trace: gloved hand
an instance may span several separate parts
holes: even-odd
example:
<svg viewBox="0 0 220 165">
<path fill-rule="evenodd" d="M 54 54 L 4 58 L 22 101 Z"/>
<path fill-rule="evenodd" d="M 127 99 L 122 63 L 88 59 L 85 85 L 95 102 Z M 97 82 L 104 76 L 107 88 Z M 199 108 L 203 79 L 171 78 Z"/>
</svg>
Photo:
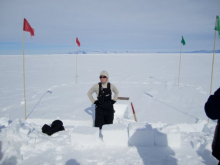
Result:
<svg viewBox="0 0 220 165">
<path fill-rule="evenodd" d="M 99 101 L 97 100 L 93 103 L 97 106 L 99 105 Z"/>
<path fill-rule="evenodd" d="M 111 100 L 112 105 L 113 104 L 117 102 L 115 100 Z"/>
</svg>

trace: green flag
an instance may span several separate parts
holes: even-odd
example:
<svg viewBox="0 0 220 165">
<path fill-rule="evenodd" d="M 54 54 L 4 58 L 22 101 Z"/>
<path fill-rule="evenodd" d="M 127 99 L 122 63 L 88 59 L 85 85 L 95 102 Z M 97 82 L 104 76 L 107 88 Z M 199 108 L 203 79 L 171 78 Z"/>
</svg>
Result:
<svg viewBox="0 0 220 165">
<path fill-rule="evenodd" d="M 182 39 L 181 42 L 184 46 L 186 44 L 184 39 L 182 35 Z"/>
<path fill-rule="evenodd" d="M 218 31 L 219 35 L 220 38 L 220 21 L 219 16 L 216 16 L 216 19 L 215 30 Z"/>
</svg>

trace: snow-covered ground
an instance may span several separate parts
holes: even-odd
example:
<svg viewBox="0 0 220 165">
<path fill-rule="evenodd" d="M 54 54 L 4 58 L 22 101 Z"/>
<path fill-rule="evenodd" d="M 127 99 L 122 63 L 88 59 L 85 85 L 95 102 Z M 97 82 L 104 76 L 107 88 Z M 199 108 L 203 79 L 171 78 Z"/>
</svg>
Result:
<svg viewBox="0 0 220 165">
<path fill-rule="evenodd" d="M 216 121 L 207 122 L 207 118 L 204 111 L 204 105 L 210 93 L 212 54 L 182 54 L 182 62 L 180 82 L 178 87 L 179 54 L 78 54 L 78 83 L 75 82 L 75 55 L 26 55 L 26 87 L 27 109 L 27 120 L 24 119 L 23 77 L 22 62 L 22 55 L 0 55 L 0 87 L 1 91 L 0 100 L 0 164 L 20 164 L 24 165 L 35 164 L 53 165 L 92 164 L 141 164 L 158 165 L 162 164 L 173 165 L 184 165 L 217 164 L 217 160 L 211 156 L 211 147 Z M 99 81 L 99 75 L 102 70 L 108 71 L 110 76 L 110 82 L 114 83 L 118 89 L 121 97 L 130 97 L 130 101 L 117 101 L 115 108 L 116 112 L 114 121 L 114 125 L 104 127 L 102 132 L 97 131 L 93 126 L 94 114 L 94 107 L 86 95 L 91 86 Z M 50 124 L 57 119 L 62 120 L 66 130 L 49 136 L 41 132 L 41 127 L 45 124 Z M 213 93 L 220 85 L 220 54 L 216 54 L 213 87 Z M 137 115 L 138 123 L 135 123 L 130 104 L 132 101 Z"/>
</svg>

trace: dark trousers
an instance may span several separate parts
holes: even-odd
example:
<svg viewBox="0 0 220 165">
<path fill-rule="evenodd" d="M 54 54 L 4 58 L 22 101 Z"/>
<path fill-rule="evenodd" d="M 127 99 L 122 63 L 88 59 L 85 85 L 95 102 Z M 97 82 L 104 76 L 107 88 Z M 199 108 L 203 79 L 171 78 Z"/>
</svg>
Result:
<svg viewBox="0 0 220 165">
<path fill-rule="evenodd" d="M 99 105 L 96 107 L 95 118 L 95 127 L 99 127 L 101 129 L 104 124 L 113 124 L 114 116 L 114 111 L 113 106 L 110 101 L 107 101 L 102 104 L 103 105 Z"/>
</svg>

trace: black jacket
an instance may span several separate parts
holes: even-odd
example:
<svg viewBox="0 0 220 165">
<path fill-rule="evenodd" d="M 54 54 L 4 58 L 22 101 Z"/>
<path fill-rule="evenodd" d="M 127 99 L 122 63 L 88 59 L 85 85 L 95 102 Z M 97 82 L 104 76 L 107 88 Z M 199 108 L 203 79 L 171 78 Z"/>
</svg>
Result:
<svg viewBox="0 0 220 165">
<path fill-rule="evenodd" d="M 205 105 L 205 110 L 206 114 L 209 118 L 214 120 L 219 119 L 220 119 L 220 88 L 213 94 L 215 95 L 211 95 L 208 99 Z"/>
<path fill-rule="evenodd" d="M 218 119 L 218 122 L 215 130 L 214 137 L 212 145 L 212 155 L 219 160 L 220 160 L 220 87 L 214 94 L 209 97 L 205 105 L 205 110 L 206 114 L 209 118 L 214 119 L 212 120 Z"/>
</svg>

